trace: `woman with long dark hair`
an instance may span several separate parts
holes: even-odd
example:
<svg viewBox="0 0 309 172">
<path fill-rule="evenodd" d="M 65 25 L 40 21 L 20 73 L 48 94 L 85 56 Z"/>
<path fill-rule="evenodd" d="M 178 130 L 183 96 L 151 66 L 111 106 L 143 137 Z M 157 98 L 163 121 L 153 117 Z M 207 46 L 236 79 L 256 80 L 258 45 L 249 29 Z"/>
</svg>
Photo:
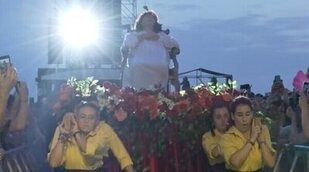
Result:
<svg viewBox="0 0 309 172">
<path fill-rule="evenodd" d="M 152 11 L 146 11 L 139 16 L 136 21 L 134 31 L 129 33 L 125 37 L 121 50 L 123 58 L 122 63 L 123 68 L 128 60 L 128 72 L 125 72 L 123 80 L 123 86 L 131 86 L 137 89 L 146 89 L 151 88 L 155 85 L 159 85 L 163 88 L 167 86 L 168 80 L 168 72 L 170 59 L 169 56 L 169 52 L 173 47 L 179 48 L 178 43 L 172 38 L 160 30 L 158 20 L 158 16 Z"/>
<path fill-rule="evenodd" d="M 67 171 L 85 171 L 98 172 L 103 170 L 103 156 L 108 152 L 106 151 L 111 150 L 118 161 L 123 171 L 130 172 L 134 172 L 133 163 L 126 149 L 117 135 L 109 125 L 102 121 L 100 121 L 99 112 L 99 108 L 92 102 L 85 102 L 87 103 L 82 103 L 77 106 L 74 113 L 66 113 L 61 124 L 57 127 L 53 138 L 48 156 L 48 161 L 51 167 L 63 167 Z"/>
<path fill-rule="evenodd" d="M 228 106 L 228 104 L 222 101 L 222 102 L 215 102 L 211 110 L 211 121 L 212 125 L 210 131 L 204 134 L 202 139 L 202 143 L 204 150 L 207 155 L 210 167 L 209 166 L 209 171 L 212 172 L 224 172 L 226 171 L 223 157 L 221 149 L 221 146 L 219 145 L 222 135 L 228 130 L 230 118 L 230 112 Z"/>
</svg>

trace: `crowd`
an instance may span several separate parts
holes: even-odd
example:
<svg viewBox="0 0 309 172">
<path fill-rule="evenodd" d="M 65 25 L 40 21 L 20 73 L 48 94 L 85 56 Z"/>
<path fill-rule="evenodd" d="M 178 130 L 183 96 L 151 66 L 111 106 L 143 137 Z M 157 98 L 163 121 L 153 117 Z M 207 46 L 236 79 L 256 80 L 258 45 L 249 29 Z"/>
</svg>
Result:
<svg viewBox="0 0 309 172">
<path fill-rule="evenodd" d="M 80 100 L 74 100 L 69 97 L 72 93 L 65 87 L 61 87 L 58 95 L 51 108 L 45 98 L 34 104 L 28 103 L 28 90 L 25 82 L 18 81 L 17 72 L 10 64 L 1 74 L 0 78 L 1 134 L 1 159 L 5 159 L 5 152 L 23 145 L 37 146 L 32 151 L 38 162 L 43 164 L 38 168 L 48 169 L 60 167 L 60 171 L 64 169 L 68 171 L 78 169 L 101 171 L 103 166 L 102 157 L 108 154 L 108 150 L 112 151 L 119 163 L 121 168 L 127 171 L 133 171 L 133 163 L 129 154 L 114 130 L 100 118 L 97 100 L 93 99 L 84 102 Z M 309 104 L 309 95 L 306 89 L 290 91 L 285 88 L 281 79 L 276 78 L 268 95 L 255 94 L 247 91 L 245 96 L 237 96 L 230 102 L 220 100 L 214 101 L 211 110 L 211 129 L 202 136 L 202 145 L 208 158 L 209 171 L 261 171 L 265 165 L 273 169 L 278 151 L 278 145 L 289 144 L 306 144 L 309 140 L 308 122 Z M 272 123 L 269 127 L 263 124 L 260 118 L 255 116 L 255 112 L 262 112 L 272 119 Z M 273 143 L 277 144 L 274 150 Z"/>
<path fill-rule="evenodd" d="M 5 161 L 7 153 L 13 149 L 24 146 L 35 158 L 36 171 L 49 171 L 53 168 L 57 171 L 74 171 L 78 170 L 99 171 L 104 171 L 103 157 L 109 154 L 109 149 L 117 160 L 122 170 L 129 172 L 134 171 L 134 165 L 130 155 L 118 135 L 110 125 L 100 118 L 100 110 L 96 99 L 85 100 L 73 99 L 72 94 L 67 87 L 61 87 L 56 99 L 42 98 L 36 103 L 29 103 L 28 91 L 26 83 L 18 80 L 17 72 L 10 63 L 6 68 L 1 70 L 0 79 L 0 117 L 1 137 L 0 159 Z M 203 147 L 208 159 L 209 171 L 262 171 L 265 165 L 271 168 L 275 166 L 279 144 L 306 144 L 309 140 L 309 113 L 309 93 L 306 87 L 290 91 L 285 88 L 281 79 L 278 75 L 274 80 L 271 90 L 268 95 L 255 94 L 248 90 L 243 93 L 247 96 L 238 96 L 229 102 L 219 100 L 214 102 L 211 109 L 211 129 L 201 137 Z M 172 71 L 173 77 L 168 76 L 170 57 L 169 52 L 174 48 L 179 48 L 178 43 L 171 37 L 154 29 L 153 25 L 158 25 L 158 19 L 154 12 L 148 11 L 140 16 L 136 25 L 136 30 L 126 36 L 122 49 L 124 67 L 128 60 L 129 73 L 126 84 L 138 88 L 147 88 L 155 83 L 166 85 L 170 78 L 178 91 L 181 87 L 176 79 L 178 71 L 178 63 L 175 56 L 172 60 L 174 67 Z M 270 126 L 264 125 L 263 121 L 254 114 L 261 111 L 273 120 Z M 276 149 L 274 149 L 273 142 L 277 142 Z M 4 164 L 1 168 L 10 168 Z"/>
</svg>

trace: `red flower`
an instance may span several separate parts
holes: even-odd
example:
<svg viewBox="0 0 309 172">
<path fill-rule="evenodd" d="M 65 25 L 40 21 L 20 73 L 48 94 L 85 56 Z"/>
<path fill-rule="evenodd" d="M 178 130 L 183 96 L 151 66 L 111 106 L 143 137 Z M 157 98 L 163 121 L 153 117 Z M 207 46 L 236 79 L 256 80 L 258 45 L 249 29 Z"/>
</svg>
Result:
<svg viewBox="0 0 309 172">
<path fill-rule="evenodd" d="M 146 96 L 148 95 L 139 95 L 138 98 L 139 110 L 143 112 L 148 111 L 150 114 L 150 118 L 153 119 L 157 117 L 158 115 L 159 110 L 159 106 L 157 100 L 158 99 L 154 96 L 150 95 Z"/>
<path fill-rule="evenodd" d="M 198 104 L 200 103 L 194 103 L 193 105 L 192 103 L 191 109 L 191 113 L 190 114 L 194 116 L 199 115 L 203 112 L 203 108 Z"/>
<path fill-rule="evenodd" d="M 123 92 L 121 98 L 123 99 L 122 108 L 123 106 L 125 110 L 131 112 L 135 111 L 137 107 L 138 99 L 137 101 L 137 96 L 132 92 Z"/>
<path fill-rule="evenodd" d="M 227 93 L 223 93 L 222 96 L 222 97 L 225 102 L 228 102 L 232 101 L 233 98 L 231 94 Z"/>
<path fill-rule="evenodd" d="M 120 89 L 117 85 L 107 81 L 106 80 L 103 84 L 104 88 L 109 90 L 109 92 L 113 95 L 119 96 L 121 93 L 120 94 Z"/>
<path fill-rule="evenodd" d="M 152 107 L 154 108 L 151 108 L 149 112 L 150 114 L 149 113 L 150 116 L 151 121 L 152 120 L 159 116 L 159 109 L 156 107 Z"/>
<path fill-rule="evenodd" d="M 167 109 L 166 114 L 166 115 L 170 117 L 175 117 L 179 112 L 175 109 L 177 108 L 173 108 L 172 110 Z"/>
<path fill-rule="evenodd" d="M 180 112 L 184 112 L 188 110 L 190 103 L 191 102 L 187 99 L 183 99 L 185 100 L 181 100 L 178 102 L 177 103 L 174 107 L 176 110 L 176 111 Z"/>
<path fill-rule="evenodd" d="M 111 82 L 105 81 L 106 82 L 102 82 L 104 83 L 102 84 L 104 88 L 108 89 L 112 87 L 113 84 Z"/>
</svg>

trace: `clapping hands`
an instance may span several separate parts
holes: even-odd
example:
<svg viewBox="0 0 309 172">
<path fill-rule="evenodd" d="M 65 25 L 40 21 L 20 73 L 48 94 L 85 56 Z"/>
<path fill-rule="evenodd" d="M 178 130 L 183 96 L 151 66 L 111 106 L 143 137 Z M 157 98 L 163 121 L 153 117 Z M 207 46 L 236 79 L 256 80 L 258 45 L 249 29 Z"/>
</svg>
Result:
<svg viewBox="0 0 309 172">
<path fill-rule="evenodd" d="M 63 133 L 69 134 L 73 134 L 78 131 L 79 131 L 79 130 L 76 120 L 74 116 L 74 113 L 70 112 L 69 112 L 64 115 L 63 120 L 59 126 L 60 132 Z"/>
<path fill-rule="evenodd" d="M 252 121 L 251 136 L 250 140 L 251 142 L 255 142 L 258 138 L 259 142 L 260 140 L 262 136 L 261 137 L 262 126 L 261 119 L 259 118 L 254 118 Z"/>
</svg>

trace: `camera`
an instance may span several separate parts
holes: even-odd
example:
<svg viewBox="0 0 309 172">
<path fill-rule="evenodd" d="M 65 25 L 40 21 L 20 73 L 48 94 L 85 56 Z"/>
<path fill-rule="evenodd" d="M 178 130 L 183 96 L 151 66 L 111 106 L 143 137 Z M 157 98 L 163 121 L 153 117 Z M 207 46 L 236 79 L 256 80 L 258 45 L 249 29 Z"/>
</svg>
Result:
<svg viewBox="0 0 309 172">
<path fill-rule="evenodd" d="M 157 23 L 154 25 L 154 29 L 155 33 L 163 32 L 168 35 L 169 35 L 170 31 L 169 29 L 163 30 L 162 28 L 162 24 Z"/>
</svg>

